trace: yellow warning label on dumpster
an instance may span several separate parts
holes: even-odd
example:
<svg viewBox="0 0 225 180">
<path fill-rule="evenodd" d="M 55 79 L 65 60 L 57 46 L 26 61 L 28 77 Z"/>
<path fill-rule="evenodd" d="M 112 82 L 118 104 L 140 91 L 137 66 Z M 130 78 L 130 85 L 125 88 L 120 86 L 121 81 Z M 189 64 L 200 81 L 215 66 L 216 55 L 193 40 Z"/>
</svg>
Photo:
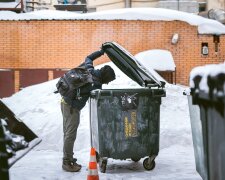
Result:
<svg viewBox="0 0 225 180">
<path fill-rule="evenodd" d="M 134 110 L 131 110 L 124 112 L 124 117 L 123 115 L 124 121 L 124 133 L 126 138 L 131 137 L 136 137 L 138 136 L 137 131 L 137 118 L 136 111 Z"/>
</svg>

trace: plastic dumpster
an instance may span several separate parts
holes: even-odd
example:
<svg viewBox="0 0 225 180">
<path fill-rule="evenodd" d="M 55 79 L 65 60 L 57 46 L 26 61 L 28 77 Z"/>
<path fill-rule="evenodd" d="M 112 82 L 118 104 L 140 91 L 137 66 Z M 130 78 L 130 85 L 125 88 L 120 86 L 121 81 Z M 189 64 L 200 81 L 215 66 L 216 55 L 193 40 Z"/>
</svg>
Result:
<svg viewBox="0 0 225 180">
<path fill-rule="evenodd" d="M 225 135 L 225 64 L 221 64 L 219 65 L 210 65 L 199 67 L 192 70 L 191 75 L 191 79 L 190 83 L 191 87 L 191 92 L 193 104 L 199 106 L 200 117 L 201 123 L 201 127 L 196 127 L 194 123 L 192 129 L 197 128 L 202 129 L 192 135 L 197 136 L 202 139 L 200 144 L 194 144 L 194 149 L 202 149 L 200 154 L 195 154 L 197 170 L 204 180 L 225 180 L 225 174 Z M 202 166 L 199 165 L 203 162 Z"/>
<path fill-rule="evenodd" d="M 198 105 L 193 105 L 192 100 L 192 96 L 190 96 L 190 92 L 189 94 L 185 94 L 187 95 L 189 108 L 190 118 L 192 132 L 192 136 L 194 148 L 195 159 L 196 165 L 196 169 L 197 171 L 204 180 L 208 180 L 207 166 L 207 157 L 206 148 L 204 147 L 205 143 L 202 143 L 206 140 L 203 136 L 203 131 L 202 122 L 200 116 L 200 109 Z"/>
<path fill-rule="evenodd" d="M 138 83 L 142 87 L 135 89 L 112 89 L 96 90 L 91 92 L 90 105 L 90 117 L 91 145 L 96 148 L 97 154 L 97 159 L 99 162 L 101 172 L 106 172 L 107 158 L 120 159 L 122 160 L 130 158 L 136 162 L 142 158 L 148 156 L 143 162 L 143 165 L 146 170 L 152 170 L 155 166 L 155 159 L 159 152 L 160 118 L 160 111 L 161 97 L 165 97 L 166 94 L 164 88 L 165 83 L 158 80 L 153 74 L 137 63 L 134 57 L 117 43 L 113 42 L 109 42 L 104 44 L 103 43 L 103 48 L 108 56 L 116 66 L 120 68 L 126 75 Z"/>
</svg>

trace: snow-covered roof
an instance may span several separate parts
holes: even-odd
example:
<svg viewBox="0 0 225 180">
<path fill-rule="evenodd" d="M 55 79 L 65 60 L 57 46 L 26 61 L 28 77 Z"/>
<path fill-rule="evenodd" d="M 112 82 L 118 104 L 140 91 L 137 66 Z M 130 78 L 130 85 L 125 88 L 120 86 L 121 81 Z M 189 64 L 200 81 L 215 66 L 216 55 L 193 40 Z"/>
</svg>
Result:
<svg viewBox="0 0 225 180">
<path fill-rule="evenodd" d="M 153 68 L 154 70 L 163 71 L 175 71 L 176 65 L 175 65 L 173 57 L 170 51 L 158 49 L 152 49 L 154 50 L 149 50 L 141 52 L 135 55 L 135 57 L 137 60 L 139 62 L 144 65 L 144 66 L 148 68 L 149 67 Z"/>
<path fill-rule="evenodd" d="M 133 20 L 156 21 L 172 21 L 177 20 L 186 22 L 194 26 L 198 26 L 198 32 L 201 34 L 225 34 L 225 26 L 222 24 L 214 20 L 204 18 L 200 16 L 193 14 L 174 10 L 158 8 L 125 8 L 123 9 L 119 9 L 97 12 L 82 14 L 67 11 L 47 10 L 35 11 L 33 12 L 17 14 L 13 12 L 5 11 L 0 11 L 0 20 Z"/>
</svg>

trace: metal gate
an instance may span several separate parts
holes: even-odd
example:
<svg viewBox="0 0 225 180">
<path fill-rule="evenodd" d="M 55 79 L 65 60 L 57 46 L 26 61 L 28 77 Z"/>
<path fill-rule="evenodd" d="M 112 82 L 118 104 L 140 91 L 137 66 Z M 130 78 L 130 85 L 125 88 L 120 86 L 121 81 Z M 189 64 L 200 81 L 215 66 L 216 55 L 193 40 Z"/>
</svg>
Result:
<svg viewBox="0 0 225 180">
<path fill-rule="evenodd" d="M 38 84 L 43 82 L 48 81 L 48 69 L 22 69 L 24 70 L 20 70 L 20 89 L 23 88 L 24 88 L 31 85 Z"/>
<path fill-rule="evenodd" d="M 15 90 L 14 81 L 15 80 L 14 71 L 10 69 L 0 69 L 0 98 L 7 97 L 11 96 L 13 94 Z"/>
<path fill-rule="evenodd" d="M 64 73 L 68 71 L 70 69 L 57 69 L 53 70 L 53 79 L 55 79 L 61 77 Z"/>
</svg>

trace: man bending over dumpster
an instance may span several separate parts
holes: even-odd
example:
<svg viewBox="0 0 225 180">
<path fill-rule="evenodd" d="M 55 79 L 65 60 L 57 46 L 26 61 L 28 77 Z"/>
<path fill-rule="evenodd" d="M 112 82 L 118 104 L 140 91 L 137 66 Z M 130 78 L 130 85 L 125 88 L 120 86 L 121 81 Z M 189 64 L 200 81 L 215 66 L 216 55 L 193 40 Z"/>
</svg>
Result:
<svg viewBox="0 0 225 180">
<path fill-rule="evenodd" d="M 85 105 L 90 96 L 90 92 L 93 90 L 102 88 L 102 84 L 107 84 L 115 79 L 115 72 L 110 66 L 106 65 L 100 69 L 94 69 L 93 65 L 93 61 L 103 55 L 104 55 L 104 51 L 102 49 L 100 50 L 95 52 L 87 56 L 85 60 L 85 67 L 92 75 L 93 79 L 93 83 L 88 83 L 80 87 L 79 89 L 73 91 L 77 94 L 78 90 L 79 90 L 80 97 L 73 98 L 63 97 L 61 103 L 61 109 L 63 117 L 63 131 L 64 135 L 63 154 L 63 158 L 62 169 L 69 172 L 76 172 L 80 170 L 82 166 L 76 163 L 77 159 L 73 157 L 73 149 L 76 138 L 77 133 L 77 129 L 80 121 L 80 111 Z"/>
</svg>

